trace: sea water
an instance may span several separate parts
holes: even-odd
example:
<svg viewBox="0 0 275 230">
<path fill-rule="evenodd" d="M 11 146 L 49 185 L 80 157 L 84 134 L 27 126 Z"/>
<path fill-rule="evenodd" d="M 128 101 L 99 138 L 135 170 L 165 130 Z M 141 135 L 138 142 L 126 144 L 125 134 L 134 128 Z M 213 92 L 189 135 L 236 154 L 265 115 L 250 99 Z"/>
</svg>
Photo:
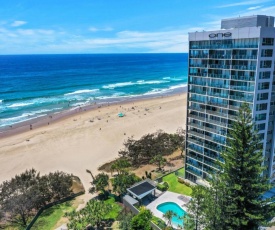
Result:
<svg viewBox="0 0 275 230">
<path fill-rule="evenodd" d="M 130 98 L 149 97 L 154 97 L 166 94 L 172 94 L 186 86 L 187 82 L 187 68 L 188 58 L 187 54 L 78 54 L 72 55 L 0 55 L 0 128 L 5 127 L 20 122 L 69 109 L 90 103 L 108 101 L 119 101 L 126 100 Z"/>
</svg>

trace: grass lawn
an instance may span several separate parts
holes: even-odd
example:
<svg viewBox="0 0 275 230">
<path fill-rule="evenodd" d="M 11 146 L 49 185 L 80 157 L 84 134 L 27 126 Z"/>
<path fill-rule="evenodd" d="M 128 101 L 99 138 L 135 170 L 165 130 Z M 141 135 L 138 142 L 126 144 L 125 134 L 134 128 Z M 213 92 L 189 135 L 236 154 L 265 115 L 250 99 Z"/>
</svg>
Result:
<svg viewBox="0 0 275 230">
<path fill-rule="evenodd" d="M 122 205 L 121 207 L 118 203 L 116 203 L 114 198 L 112 197 L 110 198 L 105 201 L 104 202 L 112 205 L 112 209 L 109 214 L 104 217 L 107 219 L 113 219 L 115 220 L 122 209 Z"/>
<path fill-rule="evenodd" d="M 32 228 L 34 230 L 49 230 L 54 229 L 55 226 L 59 220 L 63 217 L 66 212 L 70 212 L 74 210 L 75 208 L 72 204 L 73 201 L 69 201 L 59 205 L 56 205 L 44 211 L 40 216 L 35 223 Z"/>
<path fill-rule="evenodd" d="M 172 173 L 168 175 L 164 177 L 163 176 L 163 181 L 165 181 L 169 184 L 169 188 L 168 191 L 169 191 L 181 194 L 190 196 L 192 192 L 192 189 L 184 184 L 178 182 L 177 175 L 176 177 L 175 173 Z M 184 173 L 184 168 L 179 170 L 179 173 L 182 174 Z"/>
</svg>

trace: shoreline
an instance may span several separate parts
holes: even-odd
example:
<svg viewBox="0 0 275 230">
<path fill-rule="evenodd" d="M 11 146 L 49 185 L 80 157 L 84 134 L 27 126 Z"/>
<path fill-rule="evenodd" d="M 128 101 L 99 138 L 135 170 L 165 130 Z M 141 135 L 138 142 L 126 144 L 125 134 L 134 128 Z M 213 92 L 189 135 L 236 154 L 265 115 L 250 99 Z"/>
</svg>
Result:
<svg viewBox="0 0 275 230">
<path fill-rule="evenodd" d="M 93 104 L 79 106 L 66 110 L 60 112 L 52 113 L 35 118 L 25 121 L 16 123 L 12 125 L 0 128 L 0 139 L 9 137 L 29 131 L 56 123 L 57 123 L 65 119 L 69 118 L 94 110 L 114 105 L 119 105 L 130 104 L 128 103 L 157 99 L 165 97 L 172 97 L 179 94 L 183 94 L 187 92 L 187 85 L 184 87 L 176 89 L 171 92 L 153 95 L 142 95 L 138 96 L 121 98 L 117 98 L 114 100 L 102 100 L 98 102 L 94 102 Z"/>
<path fill-rule="evenodd" d="M 87 174 L 86 169 L 89 169 L 93 173 L 97 174 L 99 166 L 118 157 L 118 152 L 123 148 L 123 144 L 126 139 L 131 137 L 137 139 L 146 134 L 155 132 L 161 129 L 165 132 L 174 134 L 179 127 L 185 128 L 186 100 L 187 93 L 182 93 L 174 95 L 135 101 L 128 101 L 122 104 L 115 104 L 95 109 L 82 112 L 62 119 L 49 125 L 44 126 L 15 135 L 0 139 L 0 166 L 1 170 L 0 179 L 0 183 L 13 177 L 17 174 L 21 173 L 28 169 L 34 168 L 42 174 L 53 172 L 58 170 L 74 174 L 80 178 L 86 190 L 90 187 L 90 175 Z M 122 119 L 116 115 L 120 112 L 126 113 Z"/>
</svg>

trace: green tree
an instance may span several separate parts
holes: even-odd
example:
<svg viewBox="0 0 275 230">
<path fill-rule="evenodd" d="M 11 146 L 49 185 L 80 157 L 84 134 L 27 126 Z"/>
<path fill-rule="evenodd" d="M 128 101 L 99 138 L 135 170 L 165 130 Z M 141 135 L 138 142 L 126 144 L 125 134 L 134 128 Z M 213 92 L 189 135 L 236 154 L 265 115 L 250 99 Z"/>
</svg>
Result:
<svg viewBox="0 0 275 230">
<path fill-rule="evenodd" d="M 132 218 L 130 226 L 131 226 L 130 230 L 151 230 L 150 222 L 153 216 L 150 210 L 146 209 L 143 207 L 142 207 L 140 212 L 137 215 Z"/>
<path fill-rule="evenodd" d="M 208 203 L 207 194 L 208 196 L 207 188 L 204 187 L 200 185 L 198 185 L 192 188 L 192 200 L 189 202 L 188 207 L 188 213 L 185 215 L 184 224 L 185 222 L 184 229 L 189 230 L 198 230 L 203 229 L 203 227 L 205 223 L 205 210 Z"/>
<path fill-rule="evenodd" d="M 127 192 L 127 188 L 131 187 L 134 184 L 140 180 L 139 178 L 135 176 L 135 174 L 127 172 L 122 173 L 124 174 L 120 174 L 113 178 L 112 183 L 114 193 L 115 192 L 119 194 L 120 195 L 125 194 Z"/>
<path fill-rule="evenodd" d="M 134 216 L 131 212 L 131 211 L 128 210 L 124 208 L 120 213 L 118 217 L 119 225 L 119 229 L 122 230 L 129 230 L 131 226 L 131 221 Z"/>
<path fill-rule="evenodd" d="M 131 165 L 138 166 L 142 164 L 148 164 L 153 157 L 157 154 L 164 156 L 171 154 L 174 151 L 179 148 L 179 142 L 175 135 L 173 134 L 164 133 L 161 129 L 156 132 L 151 134 L 147 134 L 143 136 L 138 140 L 134 140 L 132 137 L 127 139 L 124 143 L 124 150 L 119 151 L 119 155 L 129 160 Z"/>
<path fill-rule="evenodd" d="M 211 186 L 210 188 L 206 188 L 205 191 L 207 199 L 207 205 L 205 205 L 205 211 L 204 209 L 205 214 L 204 229 L 207 230 L 211 230 L 213 229 L 218 230 L 222 230 L 226 229 L 226 225 L 224 220 L 226 217 L 225 209 L 227 204 L 226 200 L 227 190 L 224 183 L 222 182 L 220 178 L 213 174 L 211 182 Z"/>
<path fill-rule="evenodd" d="M 61 171 L 57 171 L 53 173 L 49 173 L 47 176 L 48 180 L 48 189 L 50 190 L 52 198 L 52 200 L 59 200 L 72 194 L 73 175 Z"/>
<path fill-rule="evenodd" d="M 158 154 L 159 155 L 154 156 L 152 160 L 149 162 L 152 164 L 156 164 L 158 166 L 158 170 L 162 170 L 161 169 L 165 164 L 167 161 L 162 155 Z"/>
<path fill-rule="evenodd" d="M 250 110 L 248 104 L 244 104 L 239 111 L 239 115 L 236 122 L 233 123 L 233 127 L 230 131 L 227 140 L 227 146 L 222 155 L 225 162 L 222 166 L 221 180 L 225 184 L 227 192 L 226 218 L 225 221 L 229 229 L 239 229 L 246 230 L 257 229 L 269 219 L 274 216 L 275 206 L 271 204 L 271 200 L 262 199 L 263 193 L 268 190 L 270 186 L 266 177 L 263 173 L 265 169 L 262 165 L 263 163 L 263 153 L 262 146 L 258 137 Z"/>
<path fill-rule="evenodd" d="M 104 195 L 105 199 L 107 195 L 106 192 L 106 188 L 109 184 L 109 176 L 107 174 L 103 173 L 100 173 L 94 177 L 91 178 L 93 178 L 92 183 L 91 181 L 92 186 L 89 190 L 90 193 L 100 192 Z"/>
<path fill-rule="evenodd" d="M 72 180 L 72 175 L 67 174 L 62 172 L 57 172 L 42 176 L 34 169 L 30 169 L 32 170 L 27 170 L 8 181 L 3 182 L 0 186 L 0 206 L 3 218 L 8 222 L 25 227 L 28 222 L 38 209 L 46 205 L 47 203 L 58 200 L 71 194 Z"/>
<path fill-rule="evenodd" d="M 167 212 L 163 214 L 163 218 L 167 220 L 167 222 L 168 228 L 170 226 L 171 228 L 172 224 L 172 219 L 173 217 L 177 217 L 177 214 L 171 210 L 168 210 Z"/>
<path fill-rule="evenodd" d="M 181 153 L 181 156 L 183 156 L 183 153 L 185 149 L 186 141 L 185 143 L 186 139 L 186 131 L 182 128 L 181 127 L 177 129 L 176 134 L 173 135 L 173 139 L 174 143 L 175 146 L 180 149 Z"/>
<path fill-rule="evenodd" d="M 37 184 L 37 179 L 38 181 L 39 175 L 35 169 L 27 170 L 24 173 L 17 175 L 9 181 L 3 182 L 0 186 L 0 205 L 2 213 L 8 213 L 6 221 L 10 222 L 14 224 L 22 226 L 26 226 L 28 222 L 32 215 L 32 211 L 34 207 L 34 205 L 37 201 L 37 197 L 34 195 L 32 187 Z"/>
<path fill-rule="evenodd" d="M 127 159 L 121 158 L 117 160 L 116 160 L 111 166 L 112 173 L 114 171 L 117 171 L 118 174 L 123 174 L 121 173 L 125 172 L 125 170 L 131 166 L 131 165 Z"/>
<path fill-rule="evenodd" d="M 96 227 L 96 229 L 100 229 L 103 225 L 104 224 L 105 216 L 110 212 L 112 208 L 111 204 L 105 203 L 98 200 L 93 199 L 88 202 L 86 206 L 78 212 L 74 211 L 70 213 L 66 213 L 65 216 L 69 218 L 68 228 L 74 230 L 82 230 L 88 227 L 88 226 L 92 227 Z"/>
</svg>

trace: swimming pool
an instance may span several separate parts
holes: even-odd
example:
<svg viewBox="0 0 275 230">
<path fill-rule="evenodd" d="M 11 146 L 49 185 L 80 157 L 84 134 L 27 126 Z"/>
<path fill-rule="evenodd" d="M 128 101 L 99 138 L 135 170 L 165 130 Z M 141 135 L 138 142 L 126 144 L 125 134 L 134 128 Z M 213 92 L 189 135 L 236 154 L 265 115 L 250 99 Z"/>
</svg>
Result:
<svg viewBox="0 0 275 230">
<path fill-rule="evenodd" d="M 183 220 L 181 220 L 178 218 L 179 217 L 181 217 L 185 216 L 186 214 L 186 213 L 180 206 L 173 202 L 166 202 L 157 206 L 157 210 L 165 214 L 167 211 L 171 210 L 175 213 L 177 214 L 177 217 L 173 217 L 172 220 L 172 224 L 178 226 L 178 225 L 182 226 L 183 224 Z"/>
</svg>

